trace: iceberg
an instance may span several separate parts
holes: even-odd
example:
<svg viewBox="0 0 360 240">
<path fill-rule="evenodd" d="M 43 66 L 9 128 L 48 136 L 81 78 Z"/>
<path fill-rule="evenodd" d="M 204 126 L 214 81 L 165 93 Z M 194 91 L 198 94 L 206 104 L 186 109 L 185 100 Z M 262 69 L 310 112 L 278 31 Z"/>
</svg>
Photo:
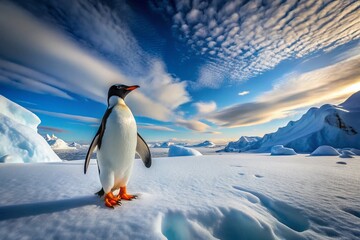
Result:
<svg viewBox="0 0 360 240">
<path fill-rule="evenodd" d="M 49 146 L 42 136 L 37 133 L 37 127 L 41 122 L 39 118 L 33 113 L 19 105 L 0 95 L 0 143 L 1 141 L 0 150 L 0 161 L 8 163 L 49 162 L 61 162 L 59 158 Z"/>
<path fill-rule="evenodd" d="M 194 149 L 187 147 L 177 145 L 173 145 L 169 147 L 168 157 L 185 156 L 201 156 L 202 154 L 198 151 Z"/>
</svg>

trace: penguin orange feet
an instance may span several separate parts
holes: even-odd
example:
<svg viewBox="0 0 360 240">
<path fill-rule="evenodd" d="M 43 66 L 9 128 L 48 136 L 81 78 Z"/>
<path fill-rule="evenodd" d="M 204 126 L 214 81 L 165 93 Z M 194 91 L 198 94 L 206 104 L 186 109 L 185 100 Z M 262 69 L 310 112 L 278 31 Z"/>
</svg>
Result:
<svg viewBox="0 0 360 240">
<path fill-rule="evenodd" d="M 117 197 L 114 196 L 112 192 L 110 192 L 106 194 L 104 199 L 105 203 L 106 206 L 110 208 L 114 208 L 114 206 L 119 205 L 121 205 L 121 198 L 117 196 Z"/>
<path fill-rule="evenodd" d="M 120 187 L 120 191 L 118 197 L 124 200 L 132 201 L 130 200 L 135 199 L 139 196 L 136 195 L 133 195 L 127 194 L 126 186 L 124 187 Z"/>
</svg>

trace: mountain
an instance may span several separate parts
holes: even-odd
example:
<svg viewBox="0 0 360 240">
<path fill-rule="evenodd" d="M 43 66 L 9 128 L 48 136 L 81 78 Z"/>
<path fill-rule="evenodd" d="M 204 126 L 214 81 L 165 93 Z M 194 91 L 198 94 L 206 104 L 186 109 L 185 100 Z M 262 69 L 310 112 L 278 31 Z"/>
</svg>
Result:
<svg viewBox="0 0 360 240">
<path fill-rule="evenodd" d="M 175 144 L 172 142 L 166 141 L 168 142 L 164 142 L 160 144 L 161 143 L 156 143 L 151 147 L 156 148 L 168 148 L 173 145 Z"/>
<path fill-rule="evenodd" d="M 246 146 L 242 150 L 257 152 L 269 152 L 272 147 L 276 145 L 282 145 L 285 147 L 293 148 L 296 152 L 305 153 L 312 152 L 321 145 L 328 145 L 337 148 L 360 148 L 360 91 L 351 96 L 343 103 L 339 105 L 334 105 L 326 104 L 318 108 L 314 107 L 309 109 L 298 121 L 290 121 L 285 127 L 279 128 L 276 132 L 264 135 L 264 137 L 257 141 L 252 143 L 244 144 Z M 231 149 L 232 146 L 230 142 L 226 148 Z"/>
<path fill-rule="evenodd" d="M 254 144 L 260 140 L 262 138 L 253 136 L 251 137 L 245 136 L 241 136 L 238 141 L 230 142 L 228 144 L 224 149 L 224 151 L 229 152 L 235 152 L 246 151 L 248 147 Z"/>
<path fill-rule="evenodd" d="M 37 128 L 41 121 L 36 115 L 23 107 L 13 102 L 1 95 L 0 96 L 0 162 L 6 163 L 21 162 L 58 162 L 62 161 L 58 157 L 42 137 L 42 136 L 37 133 L 38 129 Z"/>
<path fill-rule="evenodd" d="M 76 146 L 71 146 L 71 143 L 70 145 L 63 140 L 59 138 L 53 134 L 50 137 L 47 133 L 44 138 L 48 143 L 52 149 L 60 150 L 61 149 L 76 149 Z"/>
<path fill-rule="evenodd" d="M 192 147 L 206 147 L 211 148 L 216 147 L 216 144 L 210 141 L 207 140 L 203 142 L 195 145 L 190 146 Z"/>
</svg>

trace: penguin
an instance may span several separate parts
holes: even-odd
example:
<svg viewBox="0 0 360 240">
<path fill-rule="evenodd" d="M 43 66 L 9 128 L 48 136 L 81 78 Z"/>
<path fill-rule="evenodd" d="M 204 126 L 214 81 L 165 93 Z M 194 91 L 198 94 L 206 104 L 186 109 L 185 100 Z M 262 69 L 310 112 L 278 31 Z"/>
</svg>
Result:
<svg viewBox="0 0 360 240">
<path fill-rule="evenodd" d="M 97 194 L 100 196 L 105 195 L 104 199 L 106 207 L 113 208 L 117 205 L 121 205 L 121 199 L 128 200 L 132 200 L 138 196 L 129 194 L 126 188 L 132 172 L 135 155 L 137 152 L 148 169 L 152 163 L 151 154 L 147 144 L 137 131 L 137 127 L 135 119 L 131 111 L 124 101 L 127 94 L 140 87 L 138 85 L 128 86 L 121 84 L 116 84 L 109 88 L 107 101 L 108 107 L 103 117 L 98 130 L 89 147 L 84 164 L 84 174 L 86 174 L 89 164 L 91 156 L 97 146 L 97 159 L 99 175 L 102 188 Z M 119 189 L 119 193 L 116 197 L 112 192 Z"/>
</svg>

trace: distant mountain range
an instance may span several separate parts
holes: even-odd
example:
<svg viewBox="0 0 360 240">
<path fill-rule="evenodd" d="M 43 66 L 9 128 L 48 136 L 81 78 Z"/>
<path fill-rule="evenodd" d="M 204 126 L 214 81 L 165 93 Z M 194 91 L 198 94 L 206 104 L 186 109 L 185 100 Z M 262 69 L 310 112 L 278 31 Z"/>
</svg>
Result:
<svg viewBox="0 0 360 240">
<path fill-rule="evenodd" d="M 279 128 L 276 132 L 267 134 L 262 137 L 241 137 L 238 141 L 229 143 L 224 149 L 224 151 L 234 151 L 269 152 L 271 148 L 276 145 L 283 145 L 286 147 L 292 148 L 299 153 L 306 153 L 314 151 L 318 147 L 322 145 L 328 145 L 337 148 L 360 148 L 360 91 L 354 94 L 343 103 L 339 105 L 334 105 L 326 104 L 318 108 L 314 107 L 309 109 L 298 121 L 290 121 L 285 127 Z"/>
</svg>

